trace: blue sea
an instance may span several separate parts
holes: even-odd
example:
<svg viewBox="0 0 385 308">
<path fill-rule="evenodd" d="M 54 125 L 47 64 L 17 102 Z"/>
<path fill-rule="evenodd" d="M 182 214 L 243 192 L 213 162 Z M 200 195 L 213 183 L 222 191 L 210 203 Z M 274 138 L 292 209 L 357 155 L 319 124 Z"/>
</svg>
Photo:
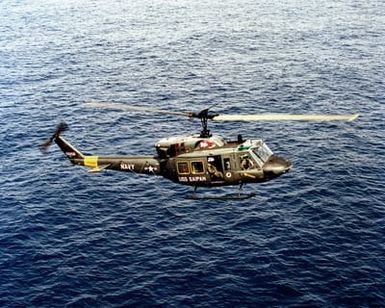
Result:
<svg viewBox="0 0 385 308">
<path fill-rule="evenodd" d="M 0 307 L 385 307 L 385 121 L 385 2 L 381 0 L 359 1 L 344 0 L 292 1 L 258 0 L 187 1 L 183 0 L 104 1 L 92 0 L 2 0 L 0 7 Z M 57 124 L 64 119 L 71 129 L 64 136 L 86 154 L 155 154 L 154 143 L 163 137 L 200 132 L 200 122 L 169 115 L 86 108 L 83 102 L 91 99 L 173 111 L 198 111 L 213 105 L 212 111 L 224 114 L 283 113 L 328 114 L 361 114 L 355 122 L 210 122 L 211 131 L 233 140 L 240 133 L 246 138 L 262 138 L 275 153 L 291 160 L 295 166 L 290 172 L 270 182 L 244 186 L 244 192 L 256 192 L 256 196 L 247 200 L 194 200 L 187 198 L 193 188 L 178 185 L 162 178 L 109 171 L 89 175 L 84 168 L 72 166 L 54 144 L 45 155 L 39 151 L 39 145 L 52 134 Z M 237 191 L 237 187 L 198 189 L 199 194 L 225 194 Z"/>
</svg>

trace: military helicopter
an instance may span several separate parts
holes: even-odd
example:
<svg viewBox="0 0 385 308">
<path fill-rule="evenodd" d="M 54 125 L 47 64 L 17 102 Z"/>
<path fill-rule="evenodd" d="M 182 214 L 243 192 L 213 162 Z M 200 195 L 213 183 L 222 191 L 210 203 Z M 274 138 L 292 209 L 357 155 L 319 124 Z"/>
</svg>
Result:
<svg viewBox="0 0 385 308">
<path fill-rule="evenodd" d="M 242 186 L 248 183 L 260 183 L 272 180 L 290 171 L 293 165 L 288 159 L 274 154 L 262 139 L 245 139 L 239 134 L 236 140 L 227 140 L 218 135 L 212 135 L 208 127 L 208 121 L 326 121 L 354 121 L 359 114 L 343 115 L 297 115 L 287 114 L 221 115 L 210 111 L 211 107 L 197 112 L 176 112 L 157 109 L 150 109 L 118 103 L 108 102 L 89 101 L 84 103 L 86 107 L 96 108 L 125 110 L 131 112 L 147 112 L 172 115 L 200 119 L 202 127 L 200 134 L 194 134 L 187 136 L 175 136 L 162 139 L 155 143 L 156 155 L 134 156 L 118 156 L 86 155 L 62 137 L 62 133 L 68 129 L 68 125 L 64 122 L 60 123 L 51 137 L 42 144 L 42 150 L 46 150 L 51 143 L 55 142 L 72 164 L 88 167 L 91 174 L 105 170 L 114 170 L 135 173 L 161 176 L 176 183 L 195 187 L 192 198 L 198 198 L 196 192 L 198 187 L 215 187 L 231 185 L 239 185 L 239 193 L 225 197 L 242 199 L 252 197 L 256 193 L 244 194 L 240 193 Z"/>
</svg>

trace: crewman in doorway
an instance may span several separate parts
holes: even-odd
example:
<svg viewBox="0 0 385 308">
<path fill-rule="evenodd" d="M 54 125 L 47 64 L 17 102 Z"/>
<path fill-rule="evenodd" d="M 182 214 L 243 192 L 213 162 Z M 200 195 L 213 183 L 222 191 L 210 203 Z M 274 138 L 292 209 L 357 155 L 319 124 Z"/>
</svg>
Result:
<svg viewBox="0 0 385 308">
<path fill-rule="evenodd" d="M 246 155 L 241 156 L 241 168 L 244 170 L 248 170 L 253 168 L 254 166 L 254 164 L 250 157 L 246 154 Z"/>
<path fill-rule="evenodd" d="M 209 173 L 211 178 L 215 180 L 216 179 L 222 179 L 223 177 L 223 173 L 217 170 L 217 169 L 213 164 L 209 163 L 208 162 L 207 169 L 208 173 Z"/>
</svg>

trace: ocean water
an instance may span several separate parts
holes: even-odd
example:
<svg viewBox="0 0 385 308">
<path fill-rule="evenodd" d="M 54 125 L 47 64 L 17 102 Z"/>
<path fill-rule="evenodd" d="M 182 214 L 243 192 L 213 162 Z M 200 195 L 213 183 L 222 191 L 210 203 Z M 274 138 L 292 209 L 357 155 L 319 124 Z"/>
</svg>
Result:
<svg viewBox="0 0 385 308">
<path fill-rule="evenodd" d="M 55 0 L 2 0 L 0 8 L 0 307 L 277 307 L 385 307 L 385 175 L 384 152 L 385 72 L 385 3 L 381 1 L 304 1 L 226 0 L 222 1 L 150 0 L 139 1 Z M 212 123 L 210 127 L 216 133 L 233 139 L 239 133 L 248 138 L 263 138 L 273 151 L 292 160 L 295 165 L 291 172 L 275 180 L 259 185 L 246 185 L 244 191 L 258 192 L 255 198 L 245 200 L 193 200 L 186 198 L 192 188 L 177 185 L 164 179 L 109 171 L 90 175 L 82 168 L 71 166 L 55 145 L 43 156 L 38 145 L 51 134 L 59 121 L 65 120 L 71 128 L 64 136 L 83 151 L 94 154 L 153 154 L 153 144 L 160 138 L 200 131 L 199 122 L 167 116 L 85 108 L 83 102 L 90 99 L 120 102 L 145 107 L 181 111 L 196 111 L 215 104 L 213 111 L 221 113 L 360 113 L 359 120 L 347 123 L 272 122 L 268 123 Z M 238 188 L 203 190 L 200 193 L 228 193 Z"/>
</svg>

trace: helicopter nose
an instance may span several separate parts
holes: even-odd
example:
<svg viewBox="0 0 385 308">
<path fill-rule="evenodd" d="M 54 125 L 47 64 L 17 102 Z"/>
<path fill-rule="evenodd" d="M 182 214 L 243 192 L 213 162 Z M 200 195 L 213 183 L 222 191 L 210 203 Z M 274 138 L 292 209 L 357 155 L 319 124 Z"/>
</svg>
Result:
<svg viewBox="0 0 385 308">
<path fill-rule="evenodd" d="M 292 167 L 293 166 L 290 160 L 286 159 L 286 158 L 275 155 L 272 155 L 268 160 L 263 167 L 264 172 L 269 173 L 271 173 L 277 176 L 288 172 Z"/>
</svg>

